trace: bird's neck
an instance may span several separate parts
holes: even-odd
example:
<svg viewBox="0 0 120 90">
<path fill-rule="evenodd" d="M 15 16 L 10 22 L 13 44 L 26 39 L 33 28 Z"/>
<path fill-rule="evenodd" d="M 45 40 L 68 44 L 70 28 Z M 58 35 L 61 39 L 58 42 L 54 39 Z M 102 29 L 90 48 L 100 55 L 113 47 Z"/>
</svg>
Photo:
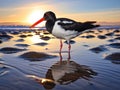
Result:
<svg viewBox="0 0 120 90">
<path fill-rule="evenodd" d="M 52 33 L 52 30 L 55 23 L 56 22 L 52 20 L 48 20 L 46 23 L 46 28 L 49 33 Z"/>
</svg>

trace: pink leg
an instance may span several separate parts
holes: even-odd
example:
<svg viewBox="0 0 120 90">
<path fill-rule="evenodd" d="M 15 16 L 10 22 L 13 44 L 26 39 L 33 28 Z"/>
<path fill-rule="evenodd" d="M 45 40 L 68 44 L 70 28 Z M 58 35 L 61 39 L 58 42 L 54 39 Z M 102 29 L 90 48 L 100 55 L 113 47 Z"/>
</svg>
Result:
<svg viewBox="0 0 120 90">
<path fill-rule="evenodd" d="M 71 47 L 70 42 L 68 48 L 68 49 L 70 53 Z"/>
<path fill-rule="evenodd" d="M 72 59 L 71 58 L 70 52 L 71 48 L 71 46 L 69 42 L 68 51 L 68 60 Z"/>
<path fill-rule="evenodd" d="M 59 53 L 60 57 L 60 61 L 62 61 L 62 53 L 61 55 L 62 47 L 63 47 L 62 40 L 60 40 L 60 52 Z"/>
<path fill-rule="evenodd" d="M 63 45 L 62 42 L 62 40 L 60 40 L 60 53 L 61 53 Z"/>
</svg>

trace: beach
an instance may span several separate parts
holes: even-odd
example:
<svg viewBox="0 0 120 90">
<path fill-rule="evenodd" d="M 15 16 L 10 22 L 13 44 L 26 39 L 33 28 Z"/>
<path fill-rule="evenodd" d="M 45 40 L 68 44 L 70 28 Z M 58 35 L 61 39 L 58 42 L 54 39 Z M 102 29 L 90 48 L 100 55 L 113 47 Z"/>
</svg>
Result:
<svg viewBox="0 0 120 90">
<path fill-rule="evenodd" d="M 87 30 L 84 32 L 79 36 L 71 41 L 71 51 L 69 54 L 68 49 L 68 45 L 65 40 L 63 40 L 64 48 L 63 46 L 62 52 L 63 53 L 59 54 L 60 44 L 59 39 L 55 38 L 55 37 L 44 30 L 29 30 L 31 29 L 25 30 L 20 30 L 16 29 L 14 30 L 10 29 L 10 30 L 5 29 L 0 31 L 0 90 L 108 90 L 119 90 L 120 88 L 119 84 L 120 84 L 120 49 L 120 28 L 112 27 L 114 28 L 107 28 L 103 27 L 101 28 L 97 28 L 89 30 Z M 71 58 L 69 60 L 68 57 L 70 54 Z"/>
</svg>

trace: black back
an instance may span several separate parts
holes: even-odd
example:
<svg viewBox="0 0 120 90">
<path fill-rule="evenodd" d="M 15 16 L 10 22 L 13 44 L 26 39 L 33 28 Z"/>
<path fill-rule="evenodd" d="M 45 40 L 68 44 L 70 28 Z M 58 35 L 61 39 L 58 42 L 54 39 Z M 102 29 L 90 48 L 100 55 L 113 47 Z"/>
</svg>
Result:
<svg viewBox="0 0 120 90">
<path fill-rule="evenodd" d="M 85 30 L 90 29 L 97 27 L 99 27 L 99 25 L 95 25 L 93 24 L 97 22 L 93 21 L 88 21 L 83 23 L 74 21 L 70 19 L 64 18 L 58 18 L 60 19 L 56 19 L 61 21 L 57 24 L 60 25 L 63 29 L 68 30 L 81 32 Z M 63 21 L 68 21 L 68 23 L 63 23 Z M 69 23 L 70 22 L 72 23 Z"/>
</svg>

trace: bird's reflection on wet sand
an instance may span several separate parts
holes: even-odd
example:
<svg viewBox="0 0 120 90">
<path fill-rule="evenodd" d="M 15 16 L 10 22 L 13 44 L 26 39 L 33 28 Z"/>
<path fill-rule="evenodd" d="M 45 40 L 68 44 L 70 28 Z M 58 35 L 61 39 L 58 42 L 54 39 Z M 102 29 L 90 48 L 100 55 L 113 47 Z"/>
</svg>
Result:
<svg viewBox="0 0 120 90">
<path fill-rule="evenodd" d="M 70 53 L 68 51 L 68 58 L 67 60 L 63 60 L 62 58 L 62 54 L 60 52 L 59 56 L 60 54 L 60 61 L 59 61 L 55 63 L 50 67 L 46 73 L 45 78 L 41 78 L 36 76 L 28 76 L 33 78 L 37 81 L 41 84 L 42 84 L 45 89 L 51 89 L 55 87 L 57 85 L 67 85 L 71 83 L 73 83 L 77 80 L 82 78 L 83 79 L 88 80 L 94 76 L 98 75 L 97 74 L 97 73 L 87 66 L 85 65 L 81 65 L 77 63 L 73 60 L 72 61 L 69 57 Z"/>
</svg>

